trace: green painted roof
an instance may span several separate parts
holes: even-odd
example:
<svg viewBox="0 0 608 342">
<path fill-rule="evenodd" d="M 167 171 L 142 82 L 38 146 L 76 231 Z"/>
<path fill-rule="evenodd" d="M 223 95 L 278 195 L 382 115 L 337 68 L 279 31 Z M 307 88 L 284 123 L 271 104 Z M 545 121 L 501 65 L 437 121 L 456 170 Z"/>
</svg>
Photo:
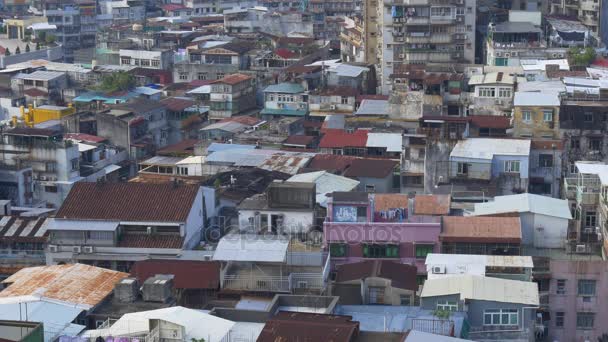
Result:
<svg viewBox="0 0 608 342">
<path fill-rule="evenodd" d="M 262 115 L 274 115 L 295 116 L 305 116 L 308 112 L 305 110 L 282 109 L 272 109 L 264 108 L 261 112 Z"/>
</svg>

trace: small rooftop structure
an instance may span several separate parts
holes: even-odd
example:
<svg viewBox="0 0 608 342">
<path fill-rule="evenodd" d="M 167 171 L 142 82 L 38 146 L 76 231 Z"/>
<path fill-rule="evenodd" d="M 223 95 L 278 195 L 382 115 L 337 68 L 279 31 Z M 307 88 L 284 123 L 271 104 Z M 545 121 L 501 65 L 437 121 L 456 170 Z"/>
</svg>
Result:
<svg viewBox="0 0 608 342">
<path fill-rule="evenodd" d="M 436 279 L 430 279 L 426 280 L 421 294 L 421 298 L 459 294 L 461 300 L 476 300 L 506 303 L 514 303 L 538 306 L 539 302 L 538 285 L 534 282 L 520 281 L 474 275 L 460 275 Z"/>
<path fill-rule="evenodd" d="M 414 291 L 418 291 L 418 285 L 416 280 L 417 272 L 417 267 L 392 261 L 384 260 L 369 260 L 359 262 L 337 265 L 335 282 L 342 282 L 356 280 L 362 280 L 366 278 L 382 278 L 391 280 L 391 287 Z"/>
<path fill-rule="evenodd" d="M 403 146 L 403 138 L 401 134 L 397 133 L 371 133 L 371 132 L 367 134 L 367 138 L 366 147 L 370 147 L 385 148 L 387 152 L 395 152 L 399 153 L 402 152 Z"/>
<path fill-rule="evenodd" d="M 150 320 L 160 320 L 167 321 L 182 326 L 185 334 L 182 339 L 189 341 L 192 339 L 210 341 L 222 341 L 229 333 L 230 329 L 234 326 L 234 322 L 224 319 L 196 310 L 177 306 L 175 307 L 166 308 L 155 310 L 130 313 L 124 315 L 109 328 L 93 330 L 89 330 L 83 333 L 83 337 L 92 338 L 110 336 L 116 337 L 139 335 L 147 335 L 151 329 Z"/>
<path fill-rule="evenodd" d="M 41 70 L 31 73 L 27 74 L 23 74 L 23 73 L 15 75 L 13 78 L 16 79 L 32 80 L 49 81 L 58 78 L 62 77 L 66 74 L 64 72 L 48 71 L 39 71 Z"/>
<path fill-rule="evenodd" d="M 447 215 L 450 213 L 451 203 L 451 195 L 416 195 L 414 199 L 414 215 Z"/>
<path fill-rule="evenodd" d="M 498 241 L 508 243 L 521 243 L 522 237 L 520 217 L 478 217 L 470 216 L 466 217 L 456 216 L 444 216 L 442 220 L 442 232 L 439 239 L 443 242 L 472 242 L 481 243 Z"/>
<path fill-rule="evenodd" d="M 389 105 L 389 101 L 387 100 L 363 99 L 360 106 L 355 113 L 355 115 L 360 116 L 387 116 L 390 114 Z"/>
<path fill-rule="evenodd" d="M 567 200 L 558 199 L 546 196 L 527 193 L 494 197 L 494 201 L 483 203 L 476 203 L 473 215 L 477 216 L 494 215 L 509 213 L 519 213 L 530 212 L 536 214 L 561 218 L 566 219 L 572 219 L 572 217 Z"/>
<path fill-rule="evenodd" d="M 271 235 L 273 236 L 246 234 L 231 234 L 223 237 L 220 241 L 213 256 L 213 260 L 222 261 L 270 262 L 273 263 L 285 263 L 289 241 L 281 236 Z"/>
<path fill-rule="evenodd" d="M 97 267 L 81 264 L 67 264 L 63 265 L 57 265 L 33 267 L 23 269 L 1 282 L 10 285 L 0 293 L 0 299 L 21 296 L 29 296 L 33 298 L 45 299 L 70 304 L 84 309 L 88 309 L 97 305 L 111 293 L 116 283 L 129 275 L 128 274 Z"/>
<path fill-rule="evenodd" d="M 512 75 L 501 72 L 487 72 L 489 73 L 474 75 L 469 79 L 469 85 L 475 85 L 494 84 L 513 85 L 516 81 L 516 77 Z"/>
<path fill-rule="evenodd" d="M 208 261 L 180 260 L 171 260 L 149 259 L 135 262 L 132 268 L 131 273 L 140 283 L 144 283 L 147 279 L 157 274 L 169 274 L 174 276 L 174 287 L 177 289 L 217 289 L 219 286 L 219 280 L 220 266 L 218 262 Z"/>
<path fill-rule="evenodd" d="M 335 191 L 352 191 L 358 186 L 360 182 L 349 178 L 332 174 L 326 171 L 317 171 L 315 172 L 303 173 L 295 175 L 288 179 L 287 182 L 299 182 L 316 183 L 316 203 L 324 207 L 327 205 L 327 194 L 333 193 Z"/>
<path fill-rule="evenodd" d="M 425 262 L 429 279 L 448 276 L 456 274 L 464 274 L 486 276 L 486 267 L 497 268 L 521 268 L 532 269 L 534 266 L 533 261 L 531 256 L 483 255 L 453 254 L 442 254 L 428 253 Z M 439 265 L 445 268 L 445 273 L 438 274 L 432 273 L 432 268 Z"/>
</svg>

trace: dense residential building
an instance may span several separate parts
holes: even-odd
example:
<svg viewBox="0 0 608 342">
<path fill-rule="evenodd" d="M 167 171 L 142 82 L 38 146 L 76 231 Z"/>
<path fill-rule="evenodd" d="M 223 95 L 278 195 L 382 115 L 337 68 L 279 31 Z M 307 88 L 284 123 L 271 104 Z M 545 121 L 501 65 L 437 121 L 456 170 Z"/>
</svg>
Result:
<svg viewBox="0 0 608 342">
<path fill-rule="evenodd" d="M 209 118 L 215 120 L 229 118 L 237 114 L 243 114 L 255 107 L 255 96 L 254 79 L 248 75 L 242 74 L 231 74 L 211 83 L 210 98 Z"/>
</svg>

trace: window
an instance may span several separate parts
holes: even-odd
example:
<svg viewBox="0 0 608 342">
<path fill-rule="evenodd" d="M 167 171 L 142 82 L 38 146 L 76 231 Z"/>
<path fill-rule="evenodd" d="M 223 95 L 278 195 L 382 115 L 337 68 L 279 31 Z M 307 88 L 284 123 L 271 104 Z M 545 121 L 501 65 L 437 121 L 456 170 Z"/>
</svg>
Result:
<svg viewBox="0 0 608 342">
<path fill-rule="evenodd" d="M 556 294 L 561 295 L 565 295 L 566 293 L 566 280 L 564 279 L 557 279 L 556 282 Z"/>
<path fill-rule="evenodd" d="M 546 122 L 553 122 L 553 111 L 551 110 L 543 110 L 543 120 Z"/>
<path fill-rule="evenodd" d="M 57 186 L 45 186 L 44 188 L 45 192 L 50 193 L 57 193 Z"/>
<path fill-rule="evenodd" d="M 578 281 L 578 295 L 581 296 L 595 296 L 596 288 L 596 280 L 582 279 Z"/>
<path fill-rule="evenodd" d="M 594 211 L 586 211 L 585 214 L 585 227 L 589 227 L 594 228 L 596 225 L 596 212 Z"/>
<path fill-rule="evenodd" d="M 403 295 L 403 294 L 399 296 L 400 300 L 400 305 L 405 306 L 410 306 L 411 304 L 411 296 L 409 295 Z"/>
<path fill-rule="evenodd" d="M 201 72 L 203 73 L 198 73 L 198 77 L 197 75 L 198 80 L 207 80 L 208 74 L 205 72 Z"/>
<path fill-rule="evenodd" d="M 341 99 L 341 104 L 348 104 L 348 97 L 346 97 L 342 96 Z"/>
<path fill-rule="evenodd" d="M 346 255 L 347 244 L 337 243 L 331 243 L 330 246 L 330 253 L 331 257 L 345 257 Z"/>
<path fill-rule="evenodd" d="M 555 326 L 558 327 L 563 327 L 564 325 L 565 312 L 555 312 Z"/>
<path fill-rule="evenodd" d="M 150 60 L 146 59 L 142 59 L 141 62 L 141 66 L 149 66 L 151 65 Z"/>
<path fill-rule="evenodd" d="M 571 148 L 575 148 L 576 149 L 580 148 L 580 138 L 576 137 L 572 137 L 570 143 Z"/>
<path fill-rule="evenodd" d="M 188 80 L 188 73 L 179 73 L 179 79 L 182 80 Z"/>
<path fill-rule="evenodd" d="M 129 57 L 121 57 L 121 65 L 130 65 L 131 63 L 131 58 Z"/>
<path fill-rule="evenodd" d="M 159 67 L 160 65 L 160 61 L 158 60 L 151 60 L 151 66 L 155 67 Z"/>
<path fill-rule="evenodd" d="M 531 121 L 531 112 L 529 111 L 522 111 L 522 119 L 523 121 L 527 121 L 527 122 Z"/>
<path fill-rule="evenodd" d="M 520 171 L 520 161 L 505 161 L 505 172 L 510 173 L 519 173 Z"/>
<path fill-rule="evenodd" d="M 458 167 L 457 172 L 458 175 L 467 175 L 468 173 L 468 164 L 466 163 L 458 163 Z"/>
<path fill-rule="evenodd" d="M 458 311 L 458 303 L 455 301 L 449 301 L 445 300 L 447 301 L 438 301 L 437 304 L 437 310 L 448 311 Z"/>
<path fill-rule="evenodd" d="M 587 122 L 593 122 L 593 113 L 587 112 L 585 112 L 584 115 L 584 121 Z"/>
<path fill-rule="evenodd" d="M 592 329 L 594 325 L 594 323 L 595 313 L 587 312 L 578 312 L 577 315 L 577 329 Z"/>
<path fill-rule="evenodd" d="M 415 257 L 418 258 L 426 258 L 427 254 L 432 253 L 433 253 L 433 245 L 429 245 L 417 244 L 415 246 Z"/>
<path fill-rule="evenodd" d="M 224 73 L 218 72 L 216 75 L 216 79 L 222 79 L 224 77 Z"/>
<path fill-rule="evenodd" d="M 77 158 L 75 158 L 71 160 L 71 170 L 74 171 L 78 170 L 79 168 L 79 159 Z"/>
<path fill-rule="evenodd" d="M 553 155 L 549 154 L 540 154 L 539 157 L 539 166 L 542 167 L 552 167 L 553 165 Z"/>
<path fill-rule="evenodd" d="M 45 168 L 46 172 L 55 172 L 56 170 L 56 163 L 54 162 L 48 162 L 45 164 Z"/>
<path fill-rule="evenodd" d="M 484 311 L 484 325 L 518 325 L 518 309 L 488 309 Z"/>
<path fill-rule="evenodd" d="M 375 192 L 375 185 L 370 185 L 366 184 L 365 187 L 365 191 L 367 192 L 371 192 L 369 193 Z"/>
<path fill-rule="evenodd" d="M 363 256 L 367 258 L 399 258 L 399 250 L 398 245 L 391 245 L 369 244 L 363 244 Z"/>
<path fill-rule="evenodd" d="M 479 90 L 479 96 L 482 97 L 495 97 L 495 88 L 487 87 L 480 87 Z"/>
<path fill-rule="evenodd" d="M 589 142 L 589 149 L 593 151 L 600 151 L 601 149 L 601 143 L 602 143 L 601 139 L 590 139 Z"/>
<path fill-rule="evenodd" d="M 188 173 L 188 168 L 186 167 L 178 167 L 178 174 L 181 175 L 186 175 L 187 177 Z"/>
<path fill-rule="evenodd" d="M 499 88 L 499 97 L 506 98 L 510 98 L 512 93 L 510 88 Z"/>
</svg>

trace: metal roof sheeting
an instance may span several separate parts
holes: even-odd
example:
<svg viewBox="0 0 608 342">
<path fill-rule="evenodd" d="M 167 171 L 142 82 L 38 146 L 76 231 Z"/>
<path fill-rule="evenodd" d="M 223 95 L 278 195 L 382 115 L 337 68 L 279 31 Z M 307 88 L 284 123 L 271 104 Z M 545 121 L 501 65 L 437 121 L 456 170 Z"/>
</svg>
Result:
<svg viewBox="0 0 608 342">
<path fill-rule="evenodd" d="M 423 298 L 459 294 L 461 300 L 478 300 L 499 302 L 506 303 L 515 303 L 527 305 L 539 305 L 538 285 L 534 282 L 519 281 L 472 275 L 460 275 L 458 276 L 451 276 L 435 279 L 429 279 L 425 281 L 420 298 Z"/>
<path fill-rule="evenodd" d="M 454 254 L 441 254 L 432 253 L 427 254 L 425 263 L 429 279 L 446 277 L 455 274 L 464 274 L 485 276 L 486 267 L 526 268 L 531 269 L 534 267 L 532 257 L 528 256 L 478 255 Z M 431 267 L 439 265 L 445 266 L 446 274 L 434 274 Z"/>
<path fill-rule="evenodd" d="M 366 147 L 383 147 L 387 149 L 387 152 L 402 152 L 402 147 L 403 141 L 401 134 L 397 133 L 368 133 Z"/>
<path fill-rule="evenodd" d="M 177 306 L 162 309 L 130 313 L 124 315 L 109 328 L 104 329 L 90 330 L 83 333 L 83 337 L 93 338 L 97 337 L 114 336 L 141 335 L 147 335 L 150 331 L 150 325 L 149 320 L 154 319 L 158 319 L 170 322 L 184 327 L 185 335 L 182 340 L 189 341 L 194 339 L 199 340 L 203 339 L 210 342 L 223 341 L 235 323 L 231 321 L 208 314 L 197 310 Z"/>
<path fill-rule="evenodd" d="M 495 196 L 493 202 L 479 203 L 475 203 L 474 216 L 516 212 L 519 213 L 530 212 L 536 214 L 568 219 L 572 219 L 572 217 L 567 200 L 558 199 L 550 197 L 527 193 L 513 195 Z"/>
<path fill-rule="evenodd" d="M 560 101 L 558 92 L 516 92 L 514 96 L 514 106 L 560 106 Z"/>
<path fill-rule="evenodd" d="M 459 141 L 450 154 L 450 158 L 466 158 L 491 160 L 496 155 L 529 156 L 531 143 L 530 140 L 506 139 L 478 138 L 471 138 Z"/>
<path fill-rule="evenodd" d="M 289 240 L 279 236 L 256 235 L 248 234 L 236 234 L 225 236 L 221 239 L 213 256 L 213 260 L 224 261 L 268 262 L 282 263 L 285 262 Z"/>
<path fill-rule="evenodd" d="M 294 94 L 301 93 L 305 91 L 304 87 L 299 84 L 293 83 L 280 83 L 278 84 L 270 85 L 265 88 L 263 92 L 270 93 L 283 93 Z"/>
<path fill-rule="evenodd" d="M 295 175 L 288 179 L 287 182 L 301 182 L 316 183 L 316 202 L 323 207 L 327 207 L 327 194 L 332 193 L 335 191 L 352 191 L 358 186 L 360 182 L 349 178 L 332 174 L 326 171 L 319 171 L 315 172 L 304 173 Z"/>
<path fill-rule="evenodd" d="M 85 230 L 92 231 L 115 231 L 119 225 L 118 221 L 114 222 L 108 221 L 94 221 L 80 220 L 76 221 L 68 220 L 64 220 L 52 218 L 48 218 L 48 222 L 47 230 L 51 231 L 55 230 L 68 231 L 81 231 Z"/>
</svg>

